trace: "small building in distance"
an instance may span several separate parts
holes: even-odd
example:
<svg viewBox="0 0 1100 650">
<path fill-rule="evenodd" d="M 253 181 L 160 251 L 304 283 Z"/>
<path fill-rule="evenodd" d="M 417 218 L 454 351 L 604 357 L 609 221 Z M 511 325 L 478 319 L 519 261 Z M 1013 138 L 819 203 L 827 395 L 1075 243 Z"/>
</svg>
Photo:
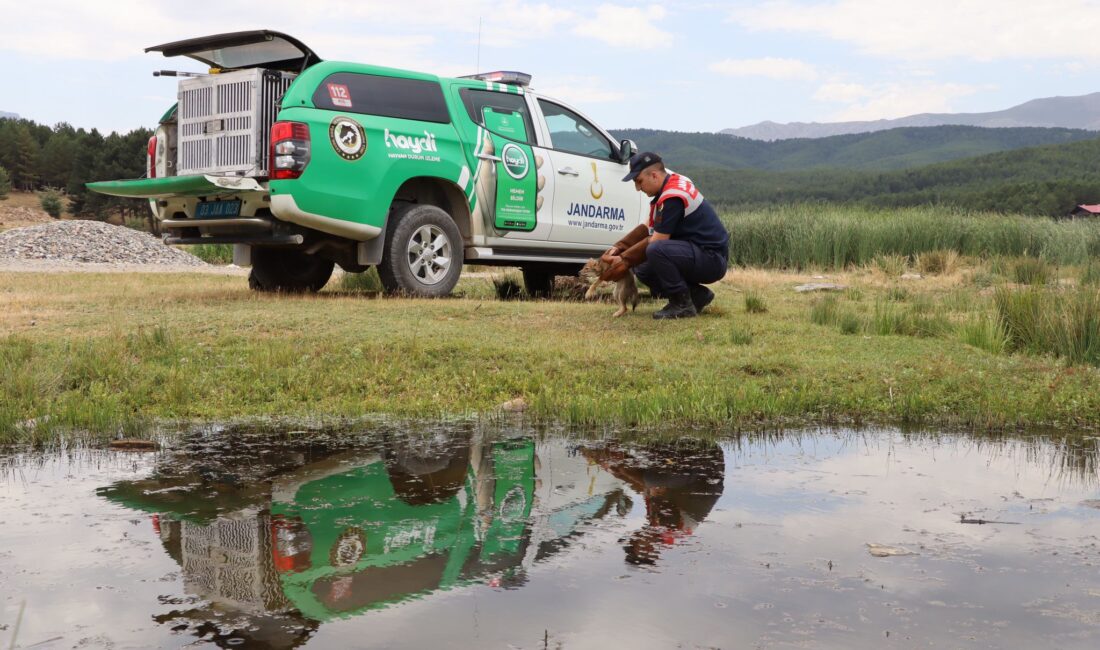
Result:
<svg viewBox="0 0 1100 650">
<path fill-rule="evenodd" d="M 1071 219 L 1100 218 L 1100 204 L 1095 204 L 1091 205 L 1087 204 L 1078 205 L 1067 217 L 1067 218 Z"/>
</svg>

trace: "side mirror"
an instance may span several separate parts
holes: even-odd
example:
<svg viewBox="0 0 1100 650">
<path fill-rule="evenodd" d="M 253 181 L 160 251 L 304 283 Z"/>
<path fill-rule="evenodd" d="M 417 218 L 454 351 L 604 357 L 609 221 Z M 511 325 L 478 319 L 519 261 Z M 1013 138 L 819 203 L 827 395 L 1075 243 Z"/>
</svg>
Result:
<svg viewBox="0 0 1100 650">
<path fill-rule="evenodd" d="M 637 151 L 637 145 L 631 140 L 625 139 L 620 142 L 619 161 L 621 163 L 626 164 Z"/>
</svg>

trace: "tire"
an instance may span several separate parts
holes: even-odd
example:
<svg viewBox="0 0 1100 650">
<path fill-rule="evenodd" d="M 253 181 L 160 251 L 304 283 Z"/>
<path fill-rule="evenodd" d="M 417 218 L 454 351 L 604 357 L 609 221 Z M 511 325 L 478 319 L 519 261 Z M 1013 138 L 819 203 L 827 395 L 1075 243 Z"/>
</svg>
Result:
<svg viewBox="0 0 1100 650">
<path fill-rule="evenodd" d="M 329 281 L 334 268 L 334 262 L 314 255 L 310 255 L 294 249 L 254 248 L 252 254 L 252 269 L 249 276 L 249 287 L 253 290 L 263 292 L 277 292 L 294 293 L 317 292 Z"/>
<path fill-rule="evenodd" d="M 561 275 L 576 275 L 581 269 L 581 265 L 555 264 L 529 264 L 521 267 L 526 293 L 533 298 L 547 298 L 551 297 L 554 285 L 554 277 Z"/>
<path fill-rule="evenodd" d="M 409 204 L 396 209 L 391 215 L 386 230 L 383 256 L 377 268 L 381 282 L 387 293 L 423 297 L 441 297 L 449 295 L 458 281 L 463 266 L 463 244 L 460 231 L 448 213 L 434 205 Z"/>
</svg>

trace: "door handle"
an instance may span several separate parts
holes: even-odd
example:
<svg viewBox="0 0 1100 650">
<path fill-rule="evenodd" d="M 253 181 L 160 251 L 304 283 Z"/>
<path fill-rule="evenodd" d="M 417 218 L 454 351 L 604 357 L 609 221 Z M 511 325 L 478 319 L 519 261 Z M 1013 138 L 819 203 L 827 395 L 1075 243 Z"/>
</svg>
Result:
<svg viewBox="0 0 1100 650">
<path fill-rule="evenodd" d="M 500 162 L 503 160 L 499 157 L 488 154 L 479 154 L 476 156 L 480 159 L 496 162 Z"/>
<path fill-rule="evenodd" d="M 565 167 L 558 170 L 558 173 L 564 175 L 579 176 L 579 172 L 576 171 L 570 167 Z"/>
</svg>

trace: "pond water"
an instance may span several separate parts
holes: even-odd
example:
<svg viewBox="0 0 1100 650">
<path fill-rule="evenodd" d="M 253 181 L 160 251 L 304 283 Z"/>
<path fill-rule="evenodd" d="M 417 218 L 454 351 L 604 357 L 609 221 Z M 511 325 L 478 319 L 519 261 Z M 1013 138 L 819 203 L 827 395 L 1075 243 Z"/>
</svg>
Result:
<svg viewBox="0 0 1100 650">
<path fill-rule="evenodd" d="M 888 430 L 827 430 L 651 442 L 455 426 L 415 432 L 381 431 L 307 437 L 209 429 L 186 435 L 161 452 L 78 450 L 0 455 L 0 647 L 37 648 L 740 648 L 771 647 L 828 648 L 1095 648 L 1100 646 L 1100 493 L 1096 437 L 981 437 Z"/>
</svg>

